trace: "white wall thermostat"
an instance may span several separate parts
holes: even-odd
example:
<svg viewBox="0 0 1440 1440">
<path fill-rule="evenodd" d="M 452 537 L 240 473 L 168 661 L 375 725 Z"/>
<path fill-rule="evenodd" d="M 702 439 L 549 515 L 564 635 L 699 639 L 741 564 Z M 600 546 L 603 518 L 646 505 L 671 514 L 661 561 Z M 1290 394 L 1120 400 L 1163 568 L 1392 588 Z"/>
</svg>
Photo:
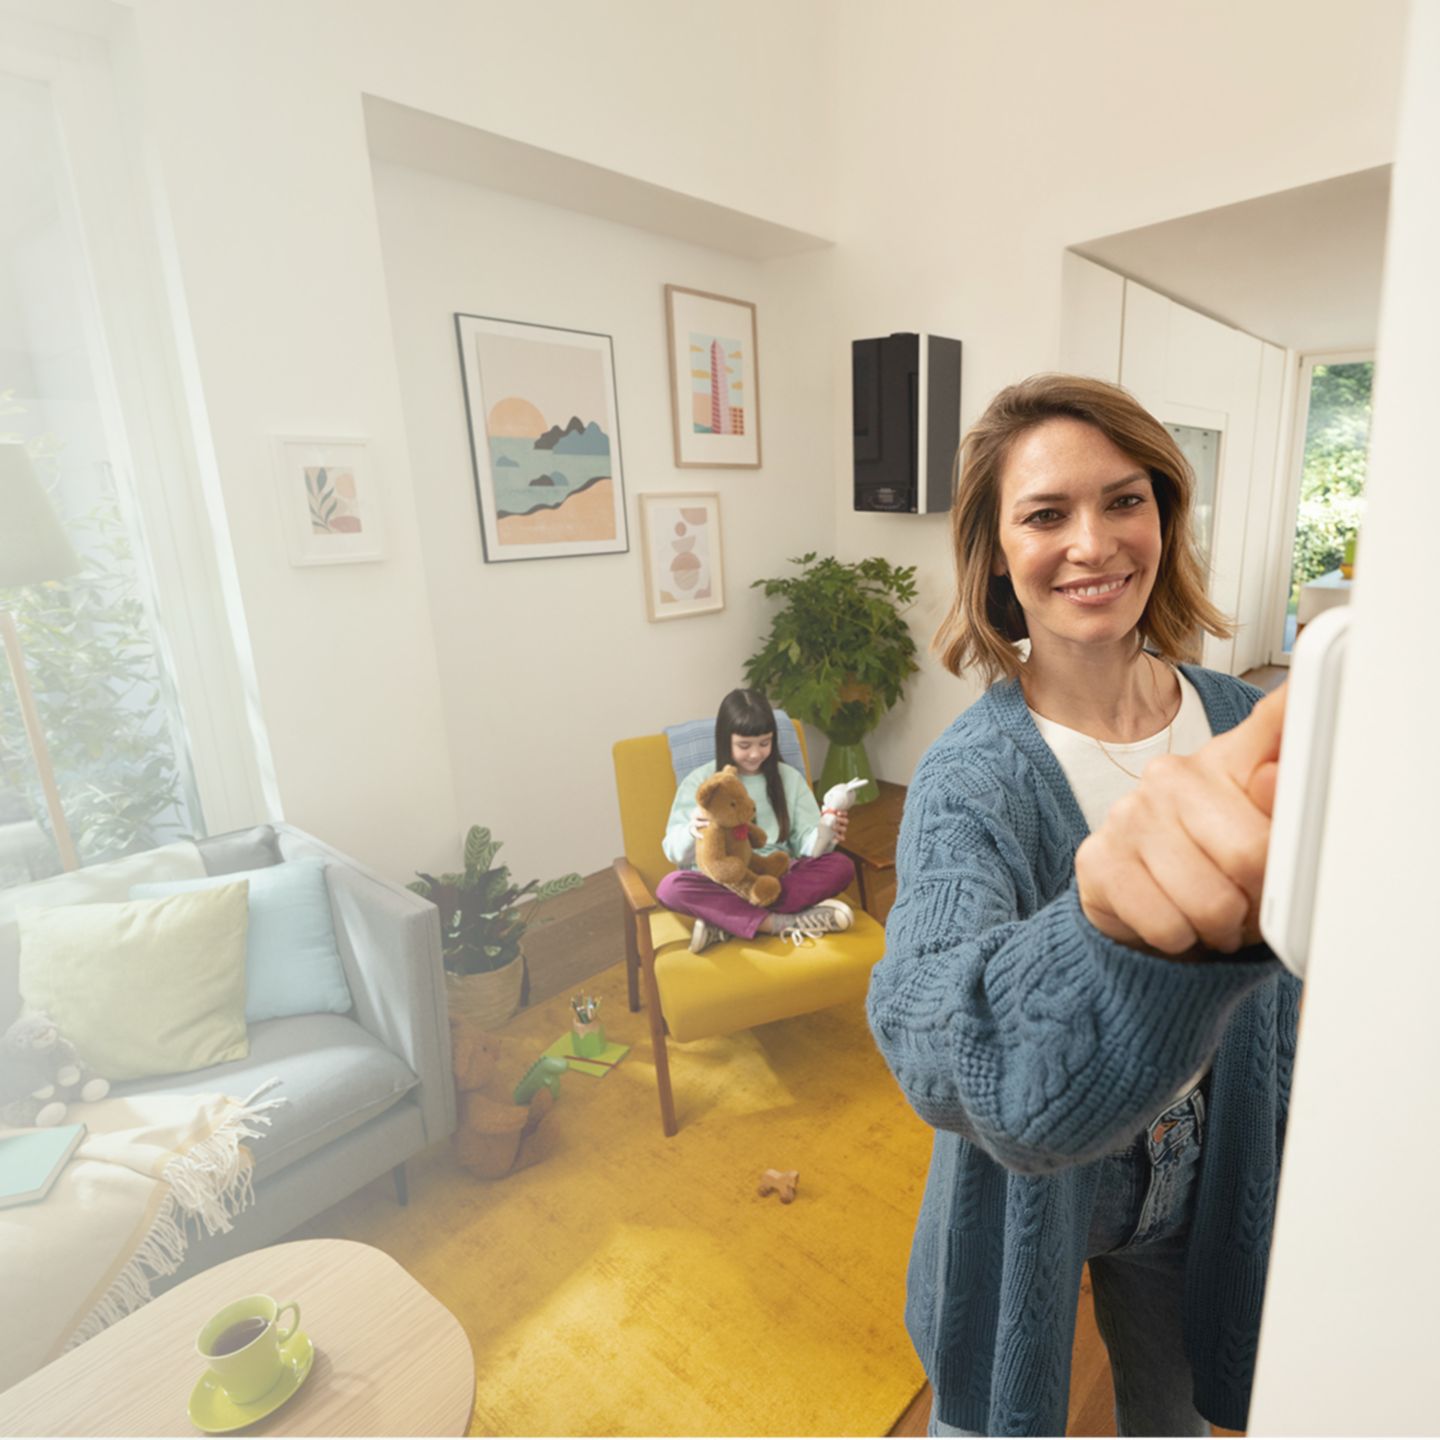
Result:
<svg viewBox="0 0 1440 1440">
<path fill-rule="evenodd" d="M 1303 978 L 1309 955 L 1319 867 L 1329 797 L 1331 762 L 1351 610 L 1348 606 L 1329 608 L 1306 626 L 1293 650 L 1265 880 L 1260 909 L 1261 934 L 1287 968 Z"/>
</svg>

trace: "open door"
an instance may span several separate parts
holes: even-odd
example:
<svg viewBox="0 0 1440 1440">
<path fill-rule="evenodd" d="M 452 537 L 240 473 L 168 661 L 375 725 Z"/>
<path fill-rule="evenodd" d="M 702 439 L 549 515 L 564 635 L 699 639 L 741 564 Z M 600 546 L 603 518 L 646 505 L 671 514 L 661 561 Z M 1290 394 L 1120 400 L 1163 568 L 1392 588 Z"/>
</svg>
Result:
<svg viewBox="0 0 1440 1440">
<path fill-rule="evenodd" d="M 1364 513 L 1374 370 L 1374 351 L 1300 354 L 1295 419 L 1286 488 L 1286 522 L 1276 553 L 1267 596 L 1268 663 L 1288 665 L 1299 630 L 1326 609 L 1349 603 L 1355 546 Z"/>
</svg>

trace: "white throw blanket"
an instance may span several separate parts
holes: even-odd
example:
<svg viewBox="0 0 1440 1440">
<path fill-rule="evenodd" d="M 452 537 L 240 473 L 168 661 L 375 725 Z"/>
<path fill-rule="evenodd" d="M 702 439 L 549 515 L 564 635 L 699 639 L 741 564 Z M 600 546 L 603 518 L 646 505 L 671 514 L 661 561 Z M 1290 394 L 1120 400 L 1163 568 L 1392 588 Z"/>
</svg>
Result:
<svg viewBox="0 0 1440 1440">
<path fill-rule="evenodd" d="M 252 1202 L 251 1156 L 241 1141 L 261 1135 L 280 1099 L 256 1103 L 269 1085 L 242 1101 L 217 1094 L 199 1096 L 160 1092 L 109 1098 L 93 1104 L 73 1105 L 66 1122 L 83 1121 L 89 1128 L 80 1145 L 43 1201 L 0 1210 L 0 1269 L 5 1299 L 0 1308 L 0 1389 L 4 1389 L 150 1300 L 150 1281 L 177 1272 L 184 1259 L 192 1223 L 212 1234 L 232 1229 L 232 1218 Z"/>
</svg>

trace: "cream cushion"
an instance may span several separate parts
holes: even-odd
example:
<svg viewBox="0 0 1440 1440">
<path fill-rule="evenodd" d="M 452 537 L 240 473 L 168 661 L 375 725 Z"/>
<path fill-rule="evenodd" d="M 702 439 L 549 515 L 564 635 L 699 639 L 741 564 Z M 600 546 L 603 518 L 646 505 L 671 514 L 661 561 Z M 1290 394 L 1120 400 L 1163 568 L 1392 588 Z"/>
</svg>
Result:
<svg viewBox="0 0 1440 1440">
<path fill-rule="evenodd" d="M 154 900 L 70 906 L 20 914 L 20 990 L 27 1010 L 45 1010 L 95 1073 L 115 1081 L 194 1070 L 249 1055 L 244 1013 L 248 880 L 211 889 Z"/>
<path fill-rule="evenodd" d="M 0 891 L 0 1030 L 9 1025 L 20 1011 L 19 980 L 19 915 L 33 911 L 63 906 L 130 899 L 130 886 L 138 882 L 204 877 L 207 871 L 200 851 L 194 843 L 183 841 Z"/>
</svg>

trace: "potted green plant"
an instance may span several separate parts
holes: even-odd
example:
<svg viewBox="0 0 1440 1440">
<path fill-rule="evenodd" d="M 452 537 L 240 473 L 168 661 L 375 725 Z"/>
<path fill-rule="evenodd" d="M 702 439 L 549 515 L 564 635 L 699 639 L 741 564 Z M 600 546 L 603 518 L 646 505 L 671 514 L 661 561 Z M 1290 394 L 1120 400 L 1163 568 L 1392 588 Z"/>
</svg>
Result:
<svg viewBox="0 0 1440 1440">
<path fill-rule="evenodd" d="M 575 872 L 547 882 L 532 881 L 521 887 L 513 883 L 507 866 L 492 863 L 502 843 L 493 839 L 488 828 L 473 825 L 466 836 L 463 873 L 435 876 L 421 872 L 408 888 L 437 904 L 441 916 L 444 960 L 451 1013 L 488 1029 L 504 1023 L 520 1008 L 528 980 L 521 940 L 542 901 L 579 886 L 583 879 Z M 519 901 L 534 897 L 523 913 Z"/>
<path fill-rule="evenodd" d="M 751 585 L 785 601 L 762 648 L 745 663 L 746 683 L 762 691 L 794 717 L 819 729 L 829 740 L 829 751 L 815 790 L 821 795 L 832 785 L 860 776 L 868 782 L 855 798 L 861 804 L 879 796 L 862 740 L 901 697 L 908 677 L 917 671 L 916 646 L 902 614 L 916 599 L 915 567 L 895 567 L 879 556 L 847 563 L 811 552 L 790 561 L 803 568 L 798 575 L 758 580 Z"/>
</svg>

